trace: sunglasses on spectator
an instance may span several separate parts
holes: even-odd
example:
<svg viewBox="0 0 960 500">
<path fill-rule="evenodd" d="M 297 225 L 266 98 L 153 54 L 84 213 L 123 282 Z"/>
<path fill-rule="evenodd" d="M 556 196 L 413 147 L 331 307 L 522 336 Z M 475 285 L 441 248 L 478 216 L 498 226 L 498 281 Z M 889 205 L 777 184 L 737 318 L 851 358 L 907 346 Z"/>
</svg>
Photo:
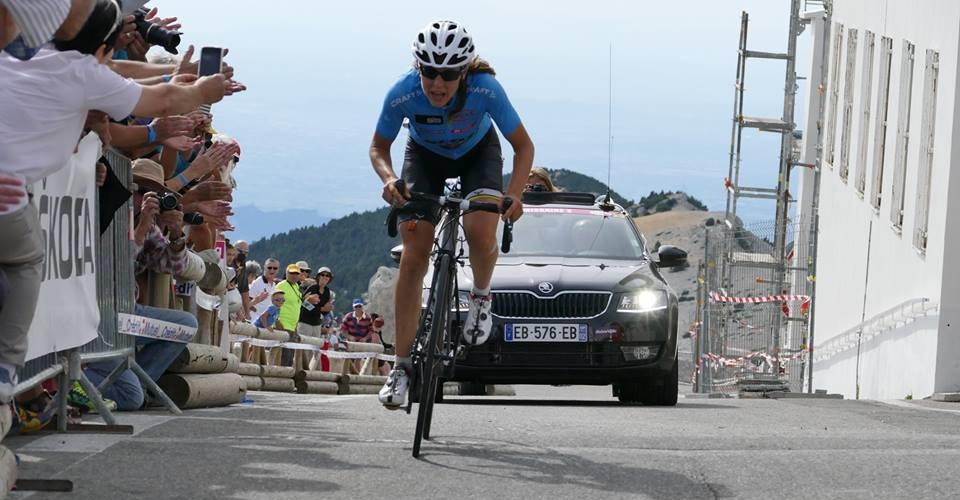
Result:
<svg viewBox="0 0 960 500">
<path fill-rule="evenodd" d="M 280 268 L 276 266 L 269 266 L 265 269 L 270 270 L 277 270 Z"/>
<path fill-rule="evenodd" d="M 319 276 L 326 277 L 331 277 L 333 276 L 329 273 L 320 273 Z"/>
<path fill-rule="evenodd" d="M 276 298 L 272 300 L 275 302 L 285 302 L 285 298 Z"/>
<path fill-rule="evenodd" d="M 450 82 L 455 81 L 460 77 L 465 68 L 440 69 L 430 66 L 420 65 L 419 70 L 421 75 L 426 78 L 432 80 L 439 76 L 445 81 Z"/>
</svg>

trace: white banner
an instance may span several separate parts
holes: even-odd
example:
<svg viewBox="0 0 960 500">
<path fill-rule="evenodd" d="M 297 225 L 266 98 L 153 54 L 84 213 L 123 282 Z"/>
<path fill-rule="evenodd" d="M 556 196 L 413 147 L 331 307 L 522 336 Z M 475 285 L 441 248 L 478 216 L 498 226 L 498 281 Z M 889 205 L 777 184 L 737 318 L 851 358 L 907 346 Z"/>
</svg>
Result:
<svg viewBox="0 0 960 500">
<path fill-rule="evenodd" d="M 53 352 L 80 346 L 96 338 L 100 319 L 96 290 L 96 253 L 99 236 L 99 220 L 95 202 L 95 165 L 101 153 L 101 144 L 97 135 L 91 132 L 80 142 L 78 149 L 65 168 L 35 184 L 33 201 L 39 212 L 40 225 L 43 235 L 45 257 L 41 274 L 42 280 L 36 312 L 28 334 L 27 360 Z"/>
<path fill-rule="evenodd" d="M 179 324 L 126 313 L 118 313 L 118 331 L 123 334 L 145 337 L 150 338 L 185 343 L 190 342 L 194 337 L 198 328 L 190 327 Z"/>
</svg>

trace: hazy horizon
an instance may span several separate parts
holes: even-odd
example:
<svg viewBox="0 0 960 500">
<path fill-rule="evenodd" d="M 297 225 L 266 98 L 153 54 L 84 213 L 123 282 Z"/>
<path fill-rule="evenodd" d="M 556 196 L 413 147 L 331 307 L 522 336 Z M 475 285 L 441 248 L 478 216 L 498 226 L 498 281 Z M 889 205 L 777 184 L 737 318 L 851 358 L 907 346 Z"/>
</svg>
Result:
<svg viewBox="0 0 960 500">
<path fill-rule="evenodd" d="M 264 211 L 309 208 L 328 218 L 381 207 L 380 182 L 371 169 L 366 153 L 385 92 L 412 63 L 409 47 L 413 35 L 431 19 L 456 18 L 474 34 L 479 54 L 490 61 L 537 147 L 535 165 L 573 170 L 607 182 L 610 51 L 612 45 L 613 127 L 612 187 L 629 199 L 638 199 L 652 190 L 682 190 L 718 211 L 726 201 L 723 180 L 727 174 L 736 56 L 741 9 L 751 13 L 750 49 L 783 52 L 787 41 L 789 0 L 687 1 L 670 4 L 608 0 L 583 4 L 531 1 L 504 5 L 489 1 L 443 6 L 412 5 L 395 10 L 374 3 L 322 4 L 323 10 L 303 9 L 303 3 L 235 1 L 154 0 L 162 16 L 179 16 L 184 25 L 183 49 L 189 44 L 230 47 L 228 59 L 249 90 L 214 106 L 215 128 L 238 139 L 244 151 L 235 175 L 238 182 L 235 204 L 252 204 Z M 750 61 L 746 110 L 750 115 L 780 117 L 782 107 L 784 67 L 782 62 Z M 743 182 L 756 186 L 775 187 L 780 137 L 771 134 L 745 134 Z M 747 208 L 746 219 L 773 219 L 773 204 L 768 207 Z M 800 42 L 799 74 L 807 72 L 807 46 Z M 394 144 L 394 165 L 399 173 L 403 131 Z M 505 173 L 510 171 L 512 152 L 504 141 Z M 797 122 L 802 122 L 804 103 L 797 101 Z"/>
</svg>

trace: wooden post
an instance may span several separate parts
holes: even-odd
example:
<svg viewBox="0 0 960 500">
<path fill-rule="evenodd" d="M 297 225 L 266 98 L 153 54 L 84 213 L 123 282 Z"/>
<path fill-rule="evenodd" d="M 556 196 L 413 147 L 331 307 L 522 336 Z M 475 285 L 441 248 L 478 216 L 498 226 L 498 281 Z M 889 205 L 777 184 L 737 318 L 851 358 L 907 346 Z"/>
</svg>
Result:
<svg viewBox="0 0 960 500">
<path fill-rule="evenodd" d="M 240 375 L 233 373 L 203 374 L 172 374 L 168 373 L 161 377 L 158 383 L 165 393 L 182 409 L 218 406 L 225 406 L 231 404 L 238 403 L 242 400 L 245 390 L 244 381 Z"/>
</svg>

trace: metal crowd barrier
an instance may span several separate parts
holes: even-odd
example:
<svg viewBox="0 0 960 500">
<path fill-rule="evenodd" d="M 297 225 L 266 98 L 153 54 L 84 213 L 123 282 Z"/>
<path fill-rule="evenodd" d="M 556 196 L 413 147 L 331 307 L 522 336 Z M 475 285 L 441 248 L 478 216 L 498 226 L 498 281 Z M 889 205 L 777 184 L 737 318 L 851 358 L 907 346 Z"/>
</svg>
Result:
<svg viewBox="0 0 960 500">
<path fill-rule="evenodd" d="M 101 417 L 108 425 L 116 425 L 116 419 L 103 402 L 100 391 L 109 386 L 124 369 L 129 368 L 137 374 L 146 389 L 150 390 L 176 414 L 181 412 L 134 361 L 136 337 L 118 332 L 118 313 L 134 314 L 135 294 L 134 257 L 129 212 L 132 208 L 132 197 L 117 210 L 109 226 L 100 236 L 95 258 L 97 265 L 96 271 L 97 297 L 101 318 L 97 337 L 81 347 L 49 354 L 28 361 L 20 371 L 16 393 L 21 393 L 55 376 L 59 376 L 58 413 L 61 417 L 66 414 L 66 395 L 74 380 L 79 381 L 87 394 L 97 407 Z M 82 373 L 80 364 L 124 358 L 119 367 L 96 388 Z M 132 182 L 131 160 L 111 149 L 104 152 L 111 171 L 124 186 L 129 188 Z M 67 431 L 67 418 L 58 418 L 58 431 Z M 98 193 L 95 206 L 99 218 L 100 202 Z"/>
</svg>

